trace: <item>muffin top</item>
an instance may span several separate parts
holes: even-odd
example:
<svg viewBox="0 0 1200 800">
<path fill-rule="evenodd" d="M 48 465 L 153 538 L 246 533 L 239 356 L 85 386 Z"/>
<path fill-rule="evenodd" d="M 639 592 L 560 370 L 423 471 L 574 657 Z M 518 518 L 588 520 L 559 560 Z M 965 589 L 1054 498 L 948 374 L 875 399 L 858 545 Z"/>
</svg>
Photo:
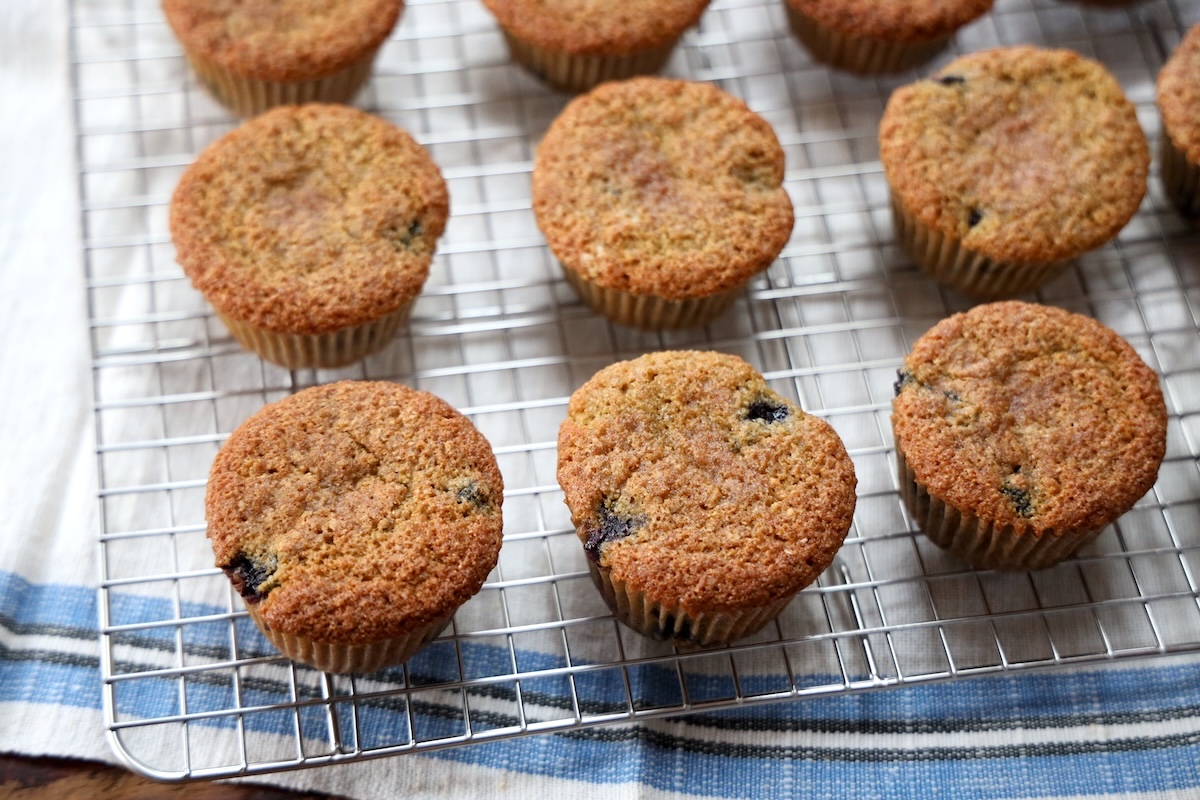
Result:
<svg viewBox="0 0 1200 800">
<path fill-rule="evenodd" d="M 502 532 L 502 479 L 489 444 L 466 418 L 435 396 L 389 382 L 344 381 L 307 389 L 266 406 L 236 429 L 215 457 L 206 491 L 206 519 L 217 566 L 225 570 L 248 604 L 254 604 L 271 629 L 334 644 L 365 644 L 401 635 L 445 617 L 478 591 L 497 561 Z"/>
<path fill-rule="evenodd" d="M 648 600 L 692 614 L 734 611 L 768 604 L 801 590 L 830 564 L 849 528 L 855 505 L 856 480 L 852 463 L 833 428 L 774 393 L 754 369 L 737 357 L 713 352 L 667 351 L 617 363 L 600 371 L 573 394 L 558 439 L 558 479 L 587 555 L 611 571 L 611 578 L 644 592 Z"/>
<path fill-rule="evenodd" d="M 532 180 L 534 212 L 552 252 L 569 269 L 605 288 L 675 300 L 707 296 L 735 288 L 768 267 L 790 237 L 793 223 L 792 203 L 782 186 L 785 156 L 771 127 L 741 102 L 711 85 L 649 77 L 606 83 L 572 101 L 550 127 L 537 150 Z"/>
<path fill-rule="evenodd" d="M 404 4 L 402 0 L 162 0 L 167 21 L 187 51 L 245 78 L 282 82 L 293 82 L 320 78 L 339 71 L 375 51 L 395 26 Z"/>
<path fill-rule="evenodd" d="M 889 184 L 904 208 L 924 224 L 962 242 L 965 248 L 1005 262 L 1038 263 L 1066 260 L 1099 246 L 1115 236 L 1135 213 L 1145 193 L 1149 159 L 1147 143 L 1133 107 L 1114 78 L 1100 64 L 1070 51 L 1015 47 L 975 53 L 954 60 L 933 77 L 898 89 L 891 95 L 880 125 L 880 155 Z"/>
<path fill-rule="evenodd" d="M 1166 131 L 1176 146 L 1186 154 L 1188 160 L 1193 163 L 1200 163 L 1200 23 L 1189 29 L 1176 49 L 1160 71 L 1157 78 L 1157 101 Z"/>
<path fill-rule="evenodd" d="M 824 26 L 847 36 L 878 39 L 894 42 L 925 42 L 943 38 L 989 11 L 994 0 L 786 0 L 790 5 Z"/>
<path fill-rule="evenodd" d="M 179 262 L 192 282 L 219 312 L 269 331 L 292 334 L 328 333 L 381 318 L 413 300 L 425 283 L 437 239 L 444 229 L 449 203 L 445 182 L 426 151 L 402 130 L 380 118 L 340 104 L 282 106 L 250 120 L 207 147 L 183 175 L 171 202 L 170 227 Z"/>
<path fill-rule="evenodd" d="M 483 0 L 501 25 L 519 39 L 537 47 L 584 56 L 619 56 L 670 45 L 689 27 L 698 21 L 710 0 L 625 0 L 615 3 L 604 0 L 557 0 L 549 4 L 541 0 Z"/>
<path fill-rule="evenodd" d="M 1152 487 L 1165 452 L 1166 410 L 1157 376 L 1120 336 L 1094 319 L 1053 307 L 1010 301 L 981 305 L 941 321 L 916 342 L 899 375 L 892 419 L 896 440 L 918 481 L 951 506 L 974 513 L 984 522 L 1037 536 L 1097 530 L 1115 520 Z"/>
</svg>

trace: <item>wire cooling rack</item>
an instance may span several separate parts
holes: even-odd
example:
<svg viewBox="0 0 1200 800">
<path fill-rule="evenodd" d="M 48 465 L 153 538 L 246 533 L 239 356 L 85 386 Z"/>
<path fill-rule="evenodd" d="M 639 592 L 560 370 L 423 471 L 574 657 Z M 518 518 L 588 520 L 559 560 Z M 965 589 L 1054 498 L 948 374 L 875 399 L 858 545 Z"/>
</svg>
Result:
<svg viewBox="0 0 1200 800">
<path fill-rule="evenodd" d="M 1116 11 L 1050 0 L 1001 0 L 928 69 L 888 78 L 858 79 L 815 64 L 788 32 L 779 0 L 716 0 L 674 54 L 667 73 L 712 82 L 741 97 L 774 125 L 787 153 L 787 186 L 798 212 L 794 234 L 779 259 L 723 318 L 699 330 L 651 335 L 612 325 L 583 308 L 566 287 L 534 223 L 528 190 L 533 146 L 566 100 L 512 65 L 491 17 L 476 0 L 411 0 L 359 103 L 410 130 L 441 165 L 452 194 L 452 218 L 410 325 L 386 350 L 346 370 L 288 372 L 239 349 L 177 268 L 165 221 L 171 190 L 198 150 L 236 124 L 196 85 L 154 0 L 72 0 L 71 38 L 102 516 L 100 614 L 106 724 L 115 750 L 135 769 L 164 780 L 248 775 L 739 706 L 1021 670 L 1200 650 L 1200 250 L 1197 239 L 1166 206 L 1154 170 L 1144 207 L 1114 243 L 1084 258 L 1036 298 L 1095 316 L 1122 334 L 1161 375 L 1170 413 L 1168 453 L 1155 489 L 1074 559 L 1046 571 L 1021 576 L 971 571 L 916 533 L 897 496 L 889 415 L 895 371 L 915 337 L 968 302 L 915 272 L 894 246 L 875 133 L 888 92 L 958 53 L 1017 42 L 1070 47 L 1104 61 L 1126 89 L 1153 144 L 1158 138 L 1153 76 L 1199 11 L 1180 0 L 1148 0 Z M 405 665 L 370 675 L 328 676 L 280 657 L 256 630 L 213 560 L 204 535 L 202 500 L 210 460 L 230 431 L 264 404 L 312 384 L 346 377 L 396 380 L 438 394 L 466 413 L 493 443 L 506 482 L 505 539 L 499 566 L 441 637 Z M 618 626 L 594 589 L 555 481 L 555 439 L 569 393 L 600 367 L 665 347 L 717 349 L 742 355 L 764 373 L 774 389 L 832 423 L 847 444 L 859 476 L 859 503 L 852 530 L 834 566 L 760 635 L 716 650 L 676 651 Z"/>
</svg>

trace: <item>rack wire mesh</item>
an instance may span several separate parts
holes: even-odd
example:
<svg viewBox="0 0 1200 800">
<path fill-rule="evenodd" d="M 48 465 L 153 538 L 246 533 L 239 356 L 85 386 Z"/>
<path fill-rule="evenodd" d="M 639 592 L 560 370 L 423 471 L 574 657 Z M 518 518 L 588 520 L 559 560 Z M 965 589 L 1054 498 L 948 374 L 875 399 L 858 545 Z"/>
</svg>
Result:
<svg viewBox="0 0 1200 800">
<path fill-rule="evenodd" d="M 386 350 L 344 370 L 288 372 L 239 349 L 176 266 L 166 224 L 170 192 L 199 149 L 235 125 L 190 76 L 155 0 L 72 0 L 70 28 L 102 515 L 100 619 L 106 723 L 114 748 L 134 769 L 164 780 L 259 774 L 672 715 L 1022 670 L 1200 650 L 1200 255 L 1196 237 L 1165 204 L 1154 168 L 1148 199 L 1118 240 L 1083 259 L 1036 298 L 1095 316 L 1125 336 L 1162 377 L 1170 414 L 1167 457 L 1154 490 L 1078 556 L 1048 571 L 1019 575 L 971 571 L 926 541 L 907 518 L 897 492 L 889 417 L 895 371 L 914 338 L 968 301 L 934 285 L 909 265 L 893 244 L 885 183 L 877 159 L 876 126 L 889 91 L 926 70 L 884 78 L 857 78 L 815 64 L 788 32 L 779 0 L 716 0 L 675 52 L 667 73 L 717 83 L 771 121 L 787 151 L 787 186 L 796 207 L 796 229 L 783 254 L 726 316 L 700 330 L 647 334 L 611 325 L 582 308 L 565 285 L 532 219 L 528 181 L 534 143 L 567 100 L 513 66 L 490 16 L 476 0 L 411 0 L 359 103 L 410 130 L 440 164 L 451 190 L 452 218 L 410 325 Z M 204 534 L 202 501 L 208 466 L 227 433 L 262 405 L 308 385 L 346 377 L 396 380 L 438 394 L 466 413 L 492 442 L 507 483 L 505 540 L 499 566 L 440 638 L 405 665 L 370 675 L 330 676 L 282 659 L 259 634 L 213 561 Z M 570 392 L 603 365 L 662 347 L 717 349 L 742 355 L 765 374 L 773 388 L 833 424 L 847 444 L 859 475 L 859 503 L 852 530 L 834 566 L 761 634 L 727 647 L 681 652 L 618 626 L 593 588 L 555 480 L 555 437 Z M 1153 76 L 1199 11 L 1178 0 L 1151 0 L 1114 10 L 1049 0 L 998 0 L 992 13 L 966 29 L 930 69 L 957 53 L 1017 42 L 1070 47 L 1102 60 L 1121 81 L 1153 143 L 1158 135 Z"/>
</svg>

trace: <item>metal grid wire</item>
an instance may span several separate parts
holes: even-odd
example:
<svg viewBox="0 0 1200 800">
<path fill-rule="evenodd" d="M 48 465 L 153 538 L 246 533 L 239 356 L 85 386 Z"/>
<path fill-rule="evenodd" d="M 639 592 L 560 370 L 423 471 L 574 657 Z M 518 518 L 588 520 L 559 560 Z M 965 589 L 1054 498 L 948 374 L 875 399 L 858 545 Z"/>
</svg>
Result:
<svg viewBox="0 0 1200 800">
<path fill-rule="evenodd" d="M 1200 248 L 1164 201 L 1154 168 L 1147 202 L 1117 241 L 1086 257 L 1036 298 L 1095 316 L 1122 334 L 1162 376 L 1170 414 L 1168 454 L 1155 489 L 1074 559 L 1044 572 L 1014 575 L 972 571 L 927 542 L 909 521 L 897 493 L 889 417 L 895 371 L 915 337 L 967 302 L 915 272 L 894 245 L 874 132 L 889 91 L 921 73 L 865 80 L 816 66 L 788 32 L 779 0 L 717 0 L 677 50 L 667 73 L 717 83 L 770 120 L 785 147 L 797 227 L 783 254 L 724 318 L 695 331 L 655 334 L 613 326 L 584 309 L 566 287 L 534 223 L 528 191 L 533 145 L 566 101 L 512 65 L 492 19 L 477 0 L 411 0 L 360 103 L 411 131 L 441 165 L 452 195 L 452 218 L 410 325 L 385 351 L 345 370 L 288 372 L 238 348 L 176 266 L 166 224 L 170 192 L 199 149 L 235 125 L 190 76 L 155 0 L 72 0 L 71 37 L 102 516 L 102 671 L 108 730 L 116 751 L 134 768 L 164 780 L 247 775 L 731 707 L 1011 671 L 1200 650 Z M 444 635 L 405 665 L 370 675 L 332 677 L 282 659 L 258 633 L 213 560 L 204 535 L 202 500 L 210 460 L 230 430 L 263 405 L 312 384 L 346 377 L 396 380 L 438 394 L 466 413 L 493 443 L 506 482 L 505 539 L 499 565 Z M 723 649 L 676 651 L 618 626 L 594 589 L 555 481 L 555 439 L 569 393 L 610 362 L 664 347 L 717 349 L 742 355 L 765 374 L 773 388 L 831 423 L 845 440 L 859 475 L 859 503 L 852 530 L 834 566 L 761 634 Z M 1152 79 L 1185 28 L 1200 16 L 1179 0 L 1149 0 L 1117 11 L 1049 0 L 999 0 L 991 14 L 963 31 L 932 69 L 956 53 L 1023 42 L 1075 48 L 1108 64 L 1135 103 L 1152 143 L 1159 137 Z"/>
</svg>

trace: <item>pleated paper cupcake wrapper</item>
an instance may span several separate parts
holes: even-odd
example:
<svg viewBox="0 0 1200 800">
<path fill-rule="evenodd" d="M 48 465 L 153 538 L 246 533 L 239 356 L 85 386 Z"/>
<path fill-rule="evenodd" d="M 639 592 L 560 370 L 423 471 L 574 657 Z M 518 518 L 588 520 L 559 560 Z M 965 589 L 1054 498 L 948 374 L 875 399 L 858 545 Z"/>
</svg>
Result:
<svg viewBox="0 0 1200 800">
<path fill-rule="evenodd" d="M 406 304 L 403 308 L 372 322 L 325 334 L 290 334 L 270 332 L 239 321 L 217 312 L 220 318 L 240 345 L 267 360 L 289 369 L 318 368 L 334 368 L 348 365 L 382 349 L 393 340 L 397 331 L 407 320 L 412 304 Z"/>
<path fill-rule="evenodd" d="M 222 105 L 242 117 L 257 115 L 275 106 L 316 102 L 347 103 L 353 99 L 370 75 L 376 51 L 371 52 L 342 70 L 327 76 L 311 80 L 292 82 L 277 82 L 252 79 L 237 75 L 210 61 L 188 54 L 187 59 L 203 85 Z"/>
<path fill-rule="evenodd" d="M 896 240 L 920 269 L 935 280 L 973 297 L 984 299 L 1010 296 L 1037 289 L 1059 274 L 1069 261 L 1027 263 L 996 260 L 963 247 L 959 240 L 949 237 L 919 221 L 903 207 L 896 195 L 892 192 L 891 201 Z"/>
<path fill-rule="evenodd" d="M 1167 197 L 1182 215 L 1191 219 L 1200 218 L 1200 166 L 1189 161 L 1184 151 L 1177 147 L 1164 129 L 1160 139 L 1161 180 Z"/>
<path fill-rule="evenodd" d="M 873 38 L 848 36 L 822 25 L 808 15 L 793 7 L 787 0 L 783 0 L 792 31 L 817 61 L 841 69 L 863 74 L 893 73 L 925 63 L 945 48 L 951 37 L 947 36 L 924 42 L 892 42 Z"/>
<path fill-rule="evenodd" d="M 440 634 L 453 615 L 448 616 L 414 630 L 409 634 L 362 645 L 334 644 L 318 642 L 310 638 L 271 629 L 259 615 L 255 606 L 246 605 L 252 618 L 269 641 L 287 657 L 326 672 L 342 674 L 375 672 L 385 667 L 403 663 Z"/>
<path fill-rule="evenodd" d="M 600 566 L 589 558 L 588 563 L 593 581 L 618 620 L 639 633 L 657 640 L 664 640 L 685 647 L 725 644 L 754 634 L 782 612 L 793 597 L 789 596 L 769 605 L 752 608 L 743 611 L 692 615 L 677 609 L 671 609 L 650 600 L 624 583 L 613 579 L 610 570 Z"/>
<path fill-rule="evenodd" d="M 968 512 L 961 511 L 929 493 L 928 488 L 918 481 L 914 472 L 908 465 L 901 448 L 897 442 L 896 456 L 902 496 L 910 514 L 926 536 L 937 545 L 955 554 L 973 567 L 1006 571 L 1025 571 L 1047 568 L 1066 558 L 1098 535 L 1100 531 L 1078 531 L 1052 535 L 1018 535 L 1011 526 L 997 527 Z"/>
<path fill-rule="evenodd" d="M 675 40 L 663 47 L 624 55 L 604 56 L 579 55 L 535 46 L 503 30 L 512 58 L 555 89 L 571 92 L 584 92 L 603 82 L 657 73 L 670 57 L 675 45 Z"/>
<path fill-rule="evenodd" d="M 713 296 L 675 301 L 651 295 L 638 295 L 618 290 L 599 287 L 565 266 L 563 270 L 568 281 L 588 307 L 618 323 L 648 330 L 675 329 L 701 325 L 715 318 L 724 312 L 742 291 L 742 286 Z"/>
</svg>

